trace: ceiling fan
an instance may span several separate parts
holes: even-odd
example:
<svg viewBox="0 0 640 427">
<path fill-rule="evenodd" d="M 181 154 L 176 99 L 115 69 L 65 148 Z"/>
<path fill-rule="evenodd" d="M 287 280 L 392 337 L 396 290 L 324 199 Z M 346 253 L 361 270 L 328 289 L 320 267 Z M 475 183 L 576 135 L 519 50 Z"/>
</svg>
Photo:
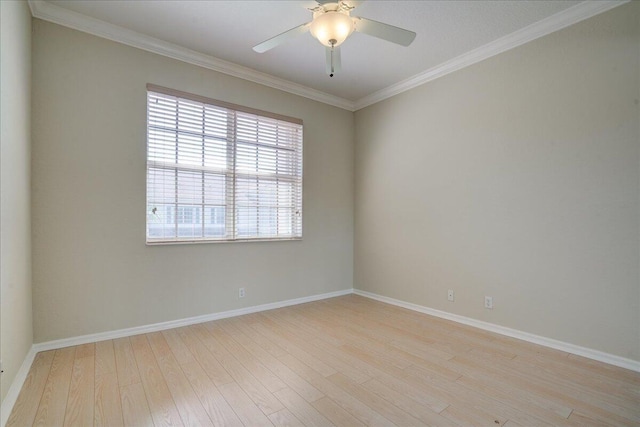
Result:
<svg viewBox="0 0 640 427">
<path fill-rule="evenodd" d="M 322 44 L 326 47 L 327 74 L 331 77 L 341 68 L 340 46 L 352 32 L 356 31 L 404 46 L 409 46 L 416 36 L 414 32 L 383 23 L 360 17 L 350 16 L 350 11 L 355 8 L 344 1 L 318 0 L 318 6 L 312 9 L 313 15 L 312 21 L 293 28 L 263 42 L 253 47 L 253 50 L 259 53 L 263 53 L 283 43 L 291 38 L 309 31 Z"/>
</svg>

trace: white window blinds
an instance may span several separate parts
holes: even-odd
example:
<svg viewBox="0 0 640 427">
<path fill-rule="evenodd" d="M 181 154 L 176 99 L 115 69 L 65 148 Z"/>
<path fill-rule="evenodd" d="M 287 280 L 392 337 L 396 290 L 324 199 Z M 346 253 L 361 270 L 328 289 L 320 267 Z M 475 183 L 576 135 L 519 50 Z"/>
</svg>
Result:
<svg viewBox="0 0 640 427">
<path fill-rule="evenodd" d="M 302 237 L 302 121 L 236 106 L 148 84 L 147 113 L 147 243 L 277 239 L 298 239 Z"/>
</svg>

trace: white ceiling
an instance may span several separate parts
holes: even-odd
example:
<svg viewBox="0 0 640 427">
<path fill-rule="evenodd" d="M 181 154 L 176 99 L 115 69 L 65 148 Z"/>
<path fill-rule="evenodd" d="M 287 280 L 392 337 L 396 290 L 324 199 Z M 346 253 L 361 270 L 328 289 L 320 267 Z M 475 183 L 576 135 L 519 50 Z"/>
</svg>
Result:
<svg viewBox="0 0 640 427">
<path fill-rule="evenodd" d="M 85 30 L 96 26 L 96 20 L 88 20 L 94 24 L 81 25 L 77 22 L 87 16 L 108 23 L 109 33 L 125 29 L 188 49 L 207 56 L 226 61 L 290 82 L 328 94 L 353 106 L 402 83 L 443 67 L 492 45 L 495 54 L 528 40 L 523 35 L 529 31 L 529 40 L 577 21 L 576 12 L 586 4 L 607 3 L 607 7 L 585 15 L 582 19 L 611 7 L 611 2 L 549 1 L 378 1 L 374 0 L 347 2 L 358 6 L 350 13 L 415 31 L 418 35 L 412 45 L 404 47 L 358 33 L 353 34 L 342 44 L 342 71 L 332 78 L 325 74 L 325 48 L 309 34 L 304 34 L 262 55 L 251 50 L 254 45 L 291 28 L 311 20 L 311 13 L 308 9 L 316 4 L 312 1 L 186 1 L 50 0 L 46 2 L 30 1 L 35 16 L 47 19 L 47 14 L 66 17 L 52 20 L 65 25 L 64 19 L 75 21 L 73 27 Z M 46 9 L 47 13 L 38 14 L 37 9 Z"/>
</svg>

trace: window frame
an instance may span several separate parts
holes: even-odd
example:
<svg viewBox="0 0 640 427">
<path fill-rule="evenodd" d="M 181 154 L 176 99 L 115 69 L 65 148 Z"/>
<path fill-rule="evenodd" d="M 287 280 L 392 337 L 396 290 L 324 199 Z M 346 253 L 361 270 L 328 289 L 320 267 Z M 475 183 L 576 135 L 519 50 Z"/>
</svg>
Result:
<svg viewBox="0 0 640 427">
<path fill-rule="evenodd" d="M 303 145 L 304 135 L 303 120 L 213 99 L 148 83 L 146 87 L 146 159 L 145 206 L 146 210 L 145 227 L 145 245 L 162 245 L 278 241 L 298 241 L 303 239 Z M 158 205 L 163 209 L 173 207 L 173 212 L 167 215 L 174 218 L 170 221 L 176 225 L 176 236 L 154 238 L 149 236 L 150 212 L 150 170 L 158 168 L 158 160 L 151 160 L 149 152 L 151 143 L 150 136 L 150 106 L 149 102 L 151 92 L 228 110 L 227 114 L 232 114 L 235 122 L 228 127 L 233 129 L 231 137 L 228 128 L 226 142 L 227 149 L 226 162 L 232 161 L 231 170 L 227 170 L 223 175 L 225 179 L 223 199 L 224 205 L 208 205 L 204 200 L 200 203 L 181 203 L 177 201 L 180 194 L 176 187 L 176 201 Z M 275 182 L 277 186 L 281 180 L 292 182 L 292 204 L 280 205 L 276 201 L 276 206 L 267 210 L 292 208 L 292 220 L 288 223 L 293 233 L 282 236 L 273 235 L 261 236 L 257 234 L 245 236 L 240 233 L 237 224 L 240 206 L 235 198 L 241 186 L 238 182 L 240 177 L 255 179 L 258 184 L 261 180 L 258 170 L 254 174 L 240 172 L 236 165 L 238 146 L 246 142 L 239 141 L 237 125 L 238 113 L 245 113 L 265 119 L 272 119 L 300 127 L 294 131 L 299 132 L 294 150 L 290 150 L 295 157 L 295 169 L 298 173 L 280 178 L 276 172 L 273 177 L 267 178 L 265 182 Z M 205 235 L 204 230 L 201 237 L 179 237 L 180 218 L 185 221 L 187 210 L 193 210 L 190 214 L 198 217 L 204 228 L 209 216 L 213 221 L 215 209 L 215 226 L 220 222 L 224 223 L 225 236 L 218 238 Z M 186 164 L 181 167 L 176 158 L 175 166 L 165 167 L 170 170 L 175 170 L 176 181 L 180 172 L 191 171 L 201 171 L 204 177 L 207 166 L 197 167 Z M 224 208 L 226 221 L 219 221 L 217 209 Z M 255 143 L 249 142 L 257 147 L 263 144 L 257 139 Z M 280 147 L 272 147 L 276 151 L 285 149 Z M 256 228 L 260 226 L 260 218 L 256 223 Z M 179 132 L 176 128 L 176 138 Z M 256 210 L 261 208 L 257 205 Z"/>
</svg>

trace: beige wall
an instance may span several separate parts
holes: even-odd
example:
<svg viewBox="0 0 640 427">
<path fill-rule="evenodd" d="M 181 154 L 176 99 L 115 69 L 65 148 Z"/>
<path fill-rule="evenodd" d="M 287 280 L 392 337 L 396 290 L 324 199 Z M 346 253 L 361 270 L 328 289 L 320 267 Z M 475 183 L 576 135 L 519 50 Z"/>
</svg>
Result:
<svg viewBox="0 0 640 427">
<path fill-rule="evenodd" d="M 353 202 L 355 194 L 355 286 L 360 289 L 640 360 L 640 171 L 638 2 L 619 8 L 357 112 L 349 112 L 37 20 L 34 21 L 33 232 L 34 325 L 36 342 L 124 328 L 350 288 L 353 274 Z M 304 241 L 296 242 L 150 246 L 144 245 L 145 147 L 145 86 L 148 82 L 300 118 L 305 122 Z M 495 310 L 482 309 L 483 295 L 494 296 Z M 357 158 L 355 193 L 353 188 L 354 128 Z M 446 289 L 456 290 L 456 303 L 446 302 Z M 248 297 L 239 301 L 236 288 L 245 286 Z"/>
<path fill-rule="evenodd" d="M 356 112 L 355 288 L 634 359 L 640 360 L 639 194 L 640 4 L 636 1 Z M 494 297 L 494 310 L 483 309 L 484 294 Z M 447 303 L 447 289 L 456 290 L 456 302 Z"/>
<path fill-rule="evenodd" d="M 0 90 L 1 94 L 0 115 L 1 164 L 0 213 L 0 351 L 4 372 L 0 378 L 0 400 L 3 400 L 33 341 L 32 316 L 30 188 L 31 113 L 30 108 L 31 86 L 31 16 L 26 2 L 16 2 L 0 1 L 1 28 L 0 43 Z"/>
<path fill-rule="evenodd" d="M 33 61 L 33 231 L 34 329 L 37 342 L 125 328 L 352 288 L 353 268 L 353 114 L 344 110 L 78 32 L 36 19 L 34 23 Z M 146 86 L 148 82 L 213 98 L 304 119 L 304 241 L 153 246 L 145 246 L 145 178 Z M 238 287 L 246 287 L 246 298 L 238 299 Z"/>
</svg>

